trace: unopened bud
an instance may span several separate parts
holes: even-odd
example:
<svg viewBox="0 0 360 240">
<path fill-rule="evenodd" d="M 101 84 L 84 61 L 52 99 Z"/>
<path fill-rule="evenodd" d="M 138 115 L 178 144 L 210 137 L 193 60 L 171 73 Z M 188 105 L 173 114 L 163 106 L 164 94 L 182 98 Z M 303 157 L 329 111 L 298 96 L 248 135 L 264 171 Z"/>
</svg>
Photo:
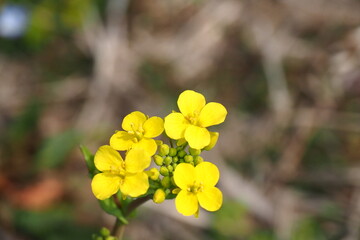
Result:
<svg viewBox="0 0 360 240">
<path fill-rule="evenodd" d="M 170 148 L 169 151 L 169 156 L 173 157 L 177 155 L 177 150 L 174 148 Z"/>
<path fill-rule="evenodd" d="M 175 163 L 179 161 L 179 158 L 176 156 L 172 158 L 172 162 Z"/>
<path fill-rule="evenodd" d="M 150 179 L 154 180 L 154 181 L 158 179 L 160 174 L 158 169 L 156 168 L 151 168 L 150 170 L 146 172 Z"/>
<path fill-rule="evenodd" d="M 183 158 L 187 153 L 183 150 L 182 150 L 178 152 L 177 155 L 179 158 Z"/>
<path fill-rule="evenodd" d="M 110 236 L 110 230 L 104 227 L 102 227 L 100 231 L 100 234 L 105 237 Z"/>
<path fill-rule="evenodd" d="M 162 203 L 165 199 L 166 195 L 164 191 L 164 190 L 159 188 L 159 189 L 156 190 L 153 196 L 153 201 L 158 204 Z"/>
<path fill-rule="evenodd" d="M 169 188 L 171 184 L 171 182 L 170 177 L 166 176 L 167 177 L 163 177 L 163 179 L 161 181 L 162 186 L 165 188 Z"/>
<path fill-rule="evenodd" d="M 187 155 L 184 157 L 184 161 L 188 163 L 194 162 L 192 161 L 194 160 L 193 156 L 189 155 Z"/>
<path fill-rule="evenodd" d="M 201 150 L 200 149 L 196 149 L 190 148 L 189 151 L 192 156 L 197 156 L 201 154 Z"/>
<path fill-rule="evenodd" d="M 194 159 L 194 164 L 197 165 L 204 161 L 204 159 L 200 156 L 196 156 Z"/>
<path fill-rule="evenodd" d="M 168 155 L 169 153 L 170 147 L 166 144 L 162 144 L 159 148 L 159 155 L 164 156 Z"/>
<path fill-rule="evenodd" d="M 172 165 L 168 165 L 167 167 L 169 171 L 169 172 L 173 172 L 174 169 Z"/>
<path fill-rule="evenodd" d="M 159 155 L 154 155 L 154 161 L 156 165 L 161 166 L 162 166 L 164 158 Z"/>
<path fill-rule="evenodd" d="M 164 163 L 166 165 L 168 165 L 172 163 L 172 157 L 168 156 L 166 158 L 165 156 Z"/>
<path fill-rule="evenodd" d="M 218 132 L 210 132 L 210 144 L 203 149 L 208 151 L 212 149 L 216 144 L 218 140 L 219 134 Z"/>
<path fill-rule="evenodd" d="M 168 176 L 169 174 L 169 169 L 168 171 L 167 167 L 163 166 L 160 168 L 160 174 L 163 176 Z"/>
</svg>

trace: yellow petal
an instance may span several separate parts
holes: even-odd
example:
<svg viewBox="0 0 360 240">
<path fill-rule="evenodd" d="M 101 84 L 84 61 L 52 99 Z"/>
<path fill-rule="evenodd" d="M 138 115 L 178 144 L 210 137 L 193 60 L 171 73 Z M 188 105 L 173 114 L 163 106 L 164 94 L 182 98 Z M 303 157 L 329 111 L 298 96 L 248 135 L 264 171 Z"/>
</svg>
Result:
<svg viewBox="0 0 360 240">
<path fill-rule="evenodd" d="M 210 144 L 203 149 L 208 151 L 212 149 L 216 144 L 218 140 L 219 134 L 218 132 L 209 132 L 210 134 Z"/>
<path fill-rule="evenodd" d="M 120 187 L 120 191 L 125 195 L 127 195 L 133 197 L 137 197 L 146 193 L 149 187 L 148 177 L 146 173 L 142 172 L 134 174 L 129 174 L 125 176 L 123 184 Z"/>
<path fill-rule="evenodd" d="M 187 190 L 187 188 L 193 184 L 195 180 L 195 170 L 193 165 L 186 163 L 181 163 L 177 165 L 174 172 L 174 180 L 177 186 L 181 188 L 182 189 Z"/>
<path fill-rule="evenodd" d="M 190 147 L 196 149 L 201 149 L 209 145 L 210 141 L 210 135 L 209 131 L 205 128 L 200 127 L 192 125 L 190 125 L 186 130 L 184 135 L 186 140 L 189 144 Z"/>
<path fill-rule="evenodd" d="M 162 118 L 158 117 L 152 117 L 145 121 L 145 122 L 143 126 L 144 132 L 144 137 L 150 138 L 154 138 L 160 135 L 164 130 L 164 122 Z"/>
<path fill-rule="evenodd" d="M 188 122 L 181 113 L 172 113 L 165 117 L 164 127 L 167 135 L 171 138 L 176 140 L 184 137 L 184 133 L 186 129 L 189 125 L 188 126 Z"/>
<path fill-rule="evenodd" d="M 195 167 L 196 180 L 197 182 L 201 182 L 205 187 L 211 187 L 215 186 L 219 179 L 220 173 L 219 175 L 219 171 L 216 165 L 212 163 L 208 162 L 202 162 Z"/>
<path fill-rule="evenodd" d="M 100 173 L 96 175 L 95 175 L 91 183 L 92 191 L 96 198 L 102 200 L 106 199 L 110 197 L 118 191 L 119 189 L 121 179 L 120 177 L 113 174 L 107 173 Z"/>
<path fill-rule="evenodd" d="M 117 169 L 122 168 L 123 160 L 120 154 L 115 150 L 111 147 L 107 145 L 104 145 L 99 148 L 94 157 L 94 163 L 97 169 L 101 171 L 105 171 Z"/>
<path fill-rule="evenodd" d="M 142 126 L 145 121 L 146 121 L 147 117 L 142 113 L 138 111 L 136 111 L 127 115 L 123 120 L 122 124 L 122 128 L 127 131 L 137 131 L 142 130 Z"/>
<path fill-rule="evenodd" d="M 117 150 L 122 151 L 124 151 L 130 149 L 134 143 L 136 138 L 135 135 L 130 134 L 124 131 L 119 131 L 112 135 L 112 136 L 110 139 L 110 146 Z"/>
<path fill-rule="evenodd" d="M 184 116 L 192 115 L 196 115 L 200 113 L 201 109 L 205 106 L 206 101 L 204 96 L 201 94 L 191 90 L 186 90 L 180 94 L 177 103 L 179 108 L 181 112 Z"/>
<path fill-rule="evenodd" d="M 157 149 L 157 145 L 155 140 L 153 139 L 143 138 L 138 142 L 133 145 L 132 148 L 137 149 L 142 149 L 150 156 L 154 155 Z"/>
<path fill-rule="evenodd" d="M 197 196 L 193 193 L 186 190 L 181 190 L 178 194 L 175 200 L 175 203 L 177 211 L 182 214 L 186 216 L 189 216 L 195 214 L 198 210 L 199 206 Z"/>
<path fill-rule="evenodd" d="M 221 104 L 219 103 L 211 102 L 207 104 L 206 104 L 202 110 L 201 111 L 198 120 L 198 124 L 203 127 L 206 127 L 219 124 L 223 122 L 224 122 L 225 118 L 226 118 L 227 112 L 226 108 Z"/>
<path fill-rule="evenodd" d="M 214 187 L 207 187 L 209 188 L 204 188 L 202 192 L 198 192 L 197 195 L 197 197 L 201 207 L 209 211 L 216 211 L 221 207 L 223 199 L 222 193 L 218 188 Z"/>
<path fill-rule="evenodd" d="M 133 149 L 129 150 L 125 158 L 125 168 L 126 172 L 135 173 L 141 172 L 146 168 L 150 166 L 151 160 L 150 156 L 142 149 Z"/>
</svg>

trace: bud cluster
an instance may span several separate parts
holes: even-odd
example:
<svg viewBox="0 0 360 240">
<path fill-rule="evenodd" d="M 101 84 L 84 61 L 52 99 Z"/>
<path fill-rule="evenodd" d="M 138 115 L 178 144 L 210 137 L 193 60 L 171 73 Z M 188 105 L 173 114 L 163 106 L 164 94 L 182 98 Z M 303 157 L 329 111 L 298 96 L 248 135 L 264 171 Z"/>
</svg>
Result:
<svg viewBox="0 0 360 240">
<path fill-rule="evenodd" d="M 166 144 L 161 144 L 158 148 L 158 154 L 154 155 L 153 158 L 156 165 L 159 166 L 159 171 L 155 168 L 151 169 L 150 172 L 153 171 L 153 172 L 158 171 L 159 174 L 154 174 L 148 173 L 149 177 L 153 180 L 158 182 L 160 186 L 155 192 L 152 200 L 156 203 L 161 203 L 166 199 L 173 198 L 172 193 L 176 186 L 173 179 L 173 173 L 179 163 L 191 163 L 194 167 L 205 160 L 200 156 L 201 150 L 188 147 L 186 143 L 175 148 L 170 146 Z"/>
</svg>

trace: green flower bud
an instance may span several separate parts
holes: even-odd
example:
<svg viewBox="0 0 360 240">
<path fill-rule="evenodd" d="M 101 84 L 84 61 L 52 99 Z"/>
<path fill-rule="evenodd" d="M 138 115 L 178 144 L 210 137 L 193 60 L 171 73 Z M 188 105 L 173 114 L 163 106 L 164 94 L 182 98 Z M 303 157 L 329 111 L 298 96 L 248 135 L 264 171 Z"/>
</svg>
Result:
<svg viewBox="0 0 360 240">
<path fill-rule="evenodd" d="M 167 167 L 163 166 L 160 168 L 160 174 L 163 176 L 168 176 L 169 174 L 169 169 L 168 171 Z"/>
<path fill-rule="evenodd" d="M 159 155 L 161 156 L 165 156 L 169 154 L 170 147 L 166 144 L 162 144 L 159 148 Z"/>
<path fill-rule="evenodd" d="M 183 138 L 178 140 L 176 145 L 178 146 L 182 146 L 188 142 Z"/>
<path fill-rule="evenodd" d="M 187 155 L 184 157 L 184 161 L 187 163 L 190 163 L 194 161 L 194 160 L 193 156 L 189 155 Z"/>
<path fill-rule="evenodd" d="M 105 240 L 117 240 L 117 238 L 113 236 L 108 236 L 108 238 L 107 236 Z"/>
<path fill-rule="evenodd" d="M 153 196 L 153 201 L 158 204 L 162 203 L 165 199 L 166 195 L 164 191 L 164 190 L 159 188 L 159 189 L 156 190 Z"/>
<path fill-rule="evenodd" d="M 195 156 L 194 160 L 194 164 L 197 165 L 205 160 L 200 156 Z"/>
<path fill-rule="evenodd" d="M 176 156 L 172 158 L 172 162 L 175 163 L 179 161 L 179 158 Z"/>
<path fill-rule="evenodd" d="M 169 154 L 168 155 L 172 157 L 176 156 L 177 154 L 177 150 L 174 148 L 170 148 L 169 150 Z"/>
<path fill-rule="evenodd" d="M 167 167 L 169 171 L 169 172 L 173 172 L 174 169 L 172 165 L 168 165 Z"/>
<path fill-rule="evenodd" d="M 189 151 L 192 156 L 197 156 L 201 154 L 201 151 L 202 150 L 198 149 L 189 148 Z"/>
<path fill-rule="evenodd" d="M 165 156 L 164 163 L 166 165 L 168 165 L 172 163 L 172 157 L 168 156 L 166 158 Z"/>
<path fill-rule="evenodd" d="M 154 180 L 154 181 L 158 179 L 160 174 L 158 169 L 156 168 L 152 168 L 148 171 L 146 171 L 146 172 L 150 179 Z"/>
<path fill-rule="evenodd" d="M 170 177 L 166 176 L 167 177 L 163 177 L 163 179 L 161 181 L 162 186 L 165 188 L 169 188 L 171 184 L 171 180 Z"/>
<path fill-rule="evenodd" d="M 182 150 L 178 152 L 177 155 L 179 158 L 183 158 L 187 153 L 183 150 Z"/>
<path fill-rule="evenodd" d="M 163 163 L 163 159 L 164 161 L 163 157 L 162 157 L 159 155 L 154 155 L 154 161 L 156 165 L 161 166 Z"/>
<path fill-rule="evenodd" d="M 92 240 L 97 240 L 99 236 L 96 234 L 92 234 Z M 102 237 L 100 237 L 100 240 L 102 240 Z"/>
<path fill-rule="evenodd" d="M 100 231 L 100 234 L 105 237 L 110 236 L 110 230 L 104 227 L 102 227 Z"/>
<path fill-rule="evenodd" d="M 172 165 L 173 169 L 177 169 L 176 168 L 178 164 L 177 163 L 173 163 Z"/>
</svg>

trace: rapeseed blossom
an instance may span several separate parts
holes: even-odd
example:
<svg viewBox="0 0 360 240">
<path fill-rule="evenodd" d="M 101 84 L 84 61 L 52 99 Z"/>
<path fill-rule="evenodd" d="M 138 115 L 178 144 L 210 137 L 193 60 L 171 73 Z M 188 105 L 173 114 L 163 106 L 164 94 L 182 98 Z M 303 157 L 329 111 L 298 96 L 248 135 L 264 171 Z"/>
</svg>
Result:
<svg viewBox="0 0 360 240">
<path fill-rule="evenodd" d="M 199 204 L 203 208 L 209 211 L 216 211 L 222 206 L 222 192 L 217 188 L 215 186 L 219 179 L 219 170 L 215 165 L 209 162 L 202 162 L 195 167 L 191 164 L 186 163 L 182 163 L 177 166 L 174 172 L 174 178 L 175 184 L 181 189 L 176 197 L 175 202 L 177 211 L 186 216 L 197 215 L 199 210 Z"/>
<path fill-rule="evenodd" d="M 166 134 L 171 138 L 176 140 L 185 138 L 184 139 L 188 142 L 190 147 L 196 149 L 202 149 L 208 146 L 211 142 L 211 134 L 207 129 L 207 127 L 219 124 L 225 121 L 227 113 L 226 107 L 219 103 L 211 102 L 206 104 L 205 97 L 201 94 L 191 90 L 186 90 L 180 94 L 177 102 L 180 112 L 174 112 L 165 117 L 165 121 L 164 126 Z"/>
<path fill-rule="evenodd" d="M 99 148 L 94 157 L 94 163 L 96 167 L 101 173 L 96 174 L 93 179 L 91 184 L 92 190 L 97 199 L 103 200 L 108 198 L 119 191 L 125 196 L 137 197 L 146 193 L 149 187 L 148 176 L 143 170 L 150 166 L 151 158 L 143 149 L 133 149 L 129 150 L 124 160 L 118 152 L 108 145 L 104 145 Z"/>
<path fill-rule="evenodd" d="M 129 114 L 124 118 L 122 124 L 122 128 L 126 131 L 117 131 L 110 139 L 110 146 L 117 150 L 122 151 L 128 150 L 134 148 L 140 148 L 145 150 L 150 156 L 154 155 L 157 149 L 157 145 L 154 139 L 151 139 L 160 135 L 164 130 L 163 122 L 162 118 L 158 117 L 153 117 L 149 118 L 144 114 L 138 111 L 136 111 Z"/>
</svg>

